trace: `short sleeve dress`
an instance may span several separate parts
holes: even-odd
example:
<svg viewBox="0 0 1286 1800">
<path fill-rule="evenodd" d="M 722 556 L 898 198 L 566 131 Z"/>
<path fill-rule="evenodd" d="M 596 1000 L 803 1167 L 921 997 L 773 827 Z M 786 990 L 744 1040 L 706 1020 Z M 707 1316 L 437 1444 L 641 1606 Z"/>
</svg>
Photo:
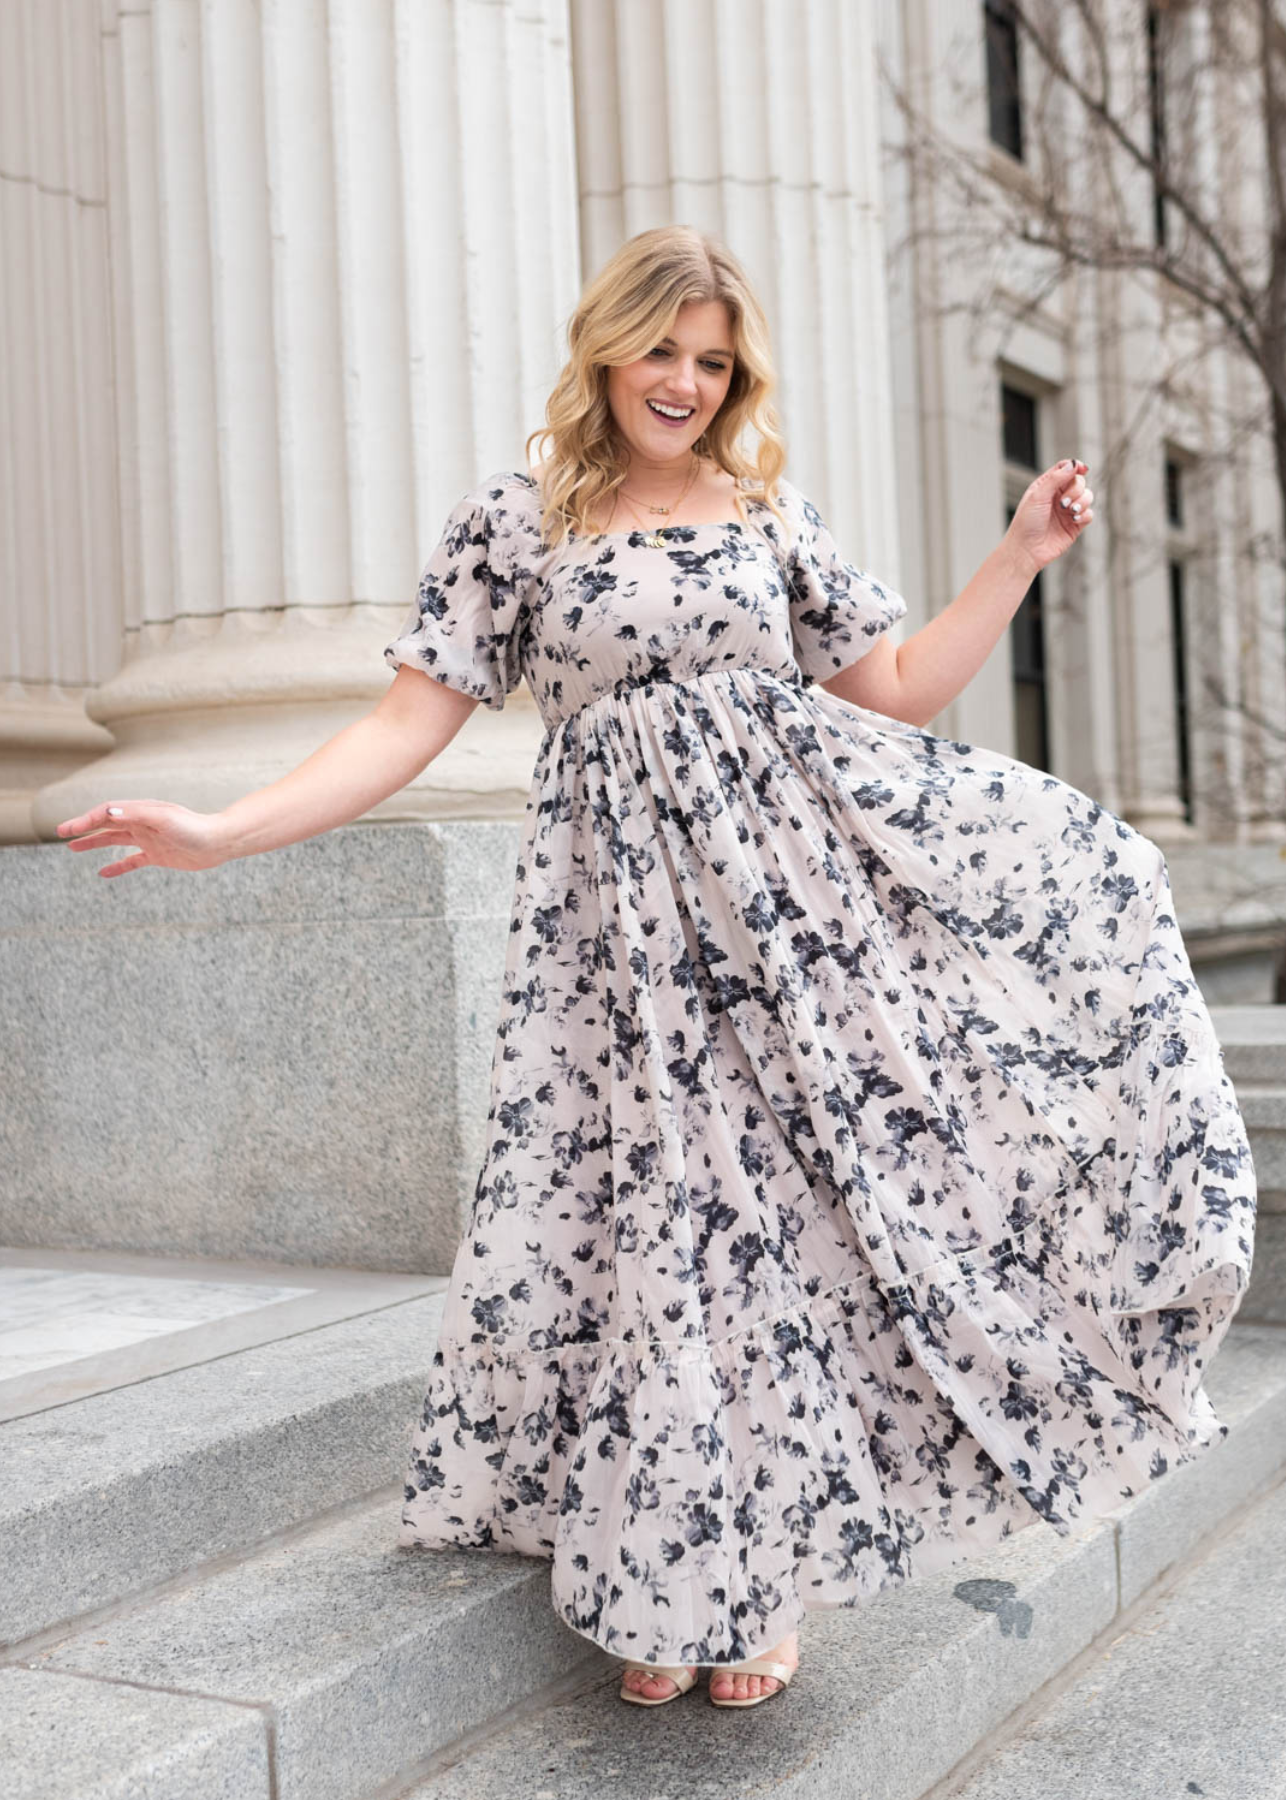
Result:
<svg viewBox="0 0 1286 1800">
<path fill-rule="evenodd" d="M 813 1608 L 856 1607 L 880 1589 L 964 1558 L 1038 1518 L 1063 1535 L 1143 1488 L 1223 1434 L 1201 1380 L 1243 1294 L 1251 1266 L 1256 1188 L 1244 1124 L 1177 926 L 1163 852 L 1087 794 L 1040 770 L 841 699 L 820 684 L 864 655 L 907 611 L 901 596 L 845 558 L 813 504 L 785 479 L 774 490 L 786 524 L 748 495 L 748 520 L 599 535 L 545 548 L 534 478 L 502 471 L 453 510 L 402 632 L 384 654 L 497 708 L 525 676 L 545 724 L 526 807 L 491 1080 L 487 1149 L 456 1258 L 405 1488 L 400 1543 L 514 1551 L 550 1559 L 555 1611 L 614 1656 L 718 1666 L 775 1645 Z"/>
</svg>

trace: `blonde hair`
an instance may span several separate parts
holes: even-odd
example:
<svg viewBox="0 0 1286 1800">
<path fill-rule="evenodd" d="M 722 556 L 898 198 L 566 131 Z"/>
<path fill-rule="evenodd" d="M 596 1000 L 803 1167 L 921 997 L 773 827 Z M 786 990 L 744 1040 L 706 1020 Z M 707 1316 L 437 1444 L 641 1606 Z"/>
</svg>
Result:
<svg viewBox="0 0 1286 1800">
<path fill-rule="evenodd" d="M 768 398 L 776 384 L 766 317 L 741 266 L 722 243 L 685 225 L 668 225 L 644 231 L 625 241 L 584 290 L 568 325 L 570 356 L 547 399 L 545 427 L 525 440 L 529 462 L 533 443 L 545 447 L 539 480 L 543 504 L 540 531 L 548 548 L 562 544 L 570 530 L 588 537 L 594 518 L 611 515 L 615 493 L 626 476 L 626 460 L 607 398 L 608 369 L 639 359 L 670 333 L 683 303 L 721 301 L 728 308 L 733 344 L 733 369 L 725 399 L 693 449 L 739 481 L 751 480 L 744 497 L 761 498 L 785 528 L 786 522 L 772 492 L 787 460 L 777 415 Z M 748 424 L 760 435 L 754 462 L 741 451 L 740 438 Z M 744 520 L 743 489 L 738 488 L 735 503 Z"/>
</svg>

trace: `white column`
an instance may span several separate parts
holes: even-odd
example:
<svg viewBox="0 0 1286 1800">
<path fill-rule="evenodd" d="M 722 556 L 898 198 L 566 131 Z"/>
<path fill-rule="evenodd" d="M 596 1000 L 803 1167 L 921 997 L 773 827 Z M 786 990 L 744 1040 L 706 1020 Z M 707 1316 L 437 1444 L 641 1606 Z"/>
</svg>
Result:
<svg viewBox="0 0 1286 1800">
<path fill-rule="evenodd" d="M 279 777 L 376 700 L 393 678 L 381 652 L 410 607 L 420 569 L 458 495 L 495 467 L 525 467 L 523 447 L 566 353 L 561 330 L 579 286 L 566 0 L 433 0 L 102 0 L 101 22 L 83 0 L 59 0 L 67 12 L 96 59 L 112 255 L 85 296 L 113 325 L 120 504 L 112 555 L 95 559 L 96 592 L 79 566 L 44 571 L 45 589 L 116 623 L 84 706 L 109 754 L 43 787 L 31 811 L 37 836 L 105 796 L 157 795 L 208 810 Z M 531 696 L 520 688 L 499 719 L 481 708 L 426 774 L 370 817 L 520 814 L 541 729 Z M 75 470 L 84 434 L 75 429 L 62 456 L 45 455 L 41 507 L 75 508 L 51 482 Z M 15 562 L 51 544 L 46 515 L 9 555 L 11 592 L 20 584 Z M 47 288 L 65 310 L 71 284 L 51 242 Z"/>
<path fill-rule="evenodd" d="M 874 8 L 841 0 L 757 0 L 571 0 L 584 277 L 594 274 L 626 237 L 658 224 L 680 221 L 720 237 L 743 263 L 768 313 L 780 380 L 777 402 L 788 441 L 790 474 L 821 508 L 853 559 L 899 581 L 899 550 L 874 49 Z"/>
<path fill-rule="evenodd" d="M 114 449 L 109 432 L 111 367 L 104 290 L 107 266 L 96 8 L 81 0 L 12 0 L 0 10 L 0 418 L 0 821 L 0 843 L 32 838 L 31 793 L 108 746 L 106 734 L 84 716 L 83 698 L 119 633 Z M 96 587 L 99 605 L 88 609 L 83 596 Z"/>
</svg>

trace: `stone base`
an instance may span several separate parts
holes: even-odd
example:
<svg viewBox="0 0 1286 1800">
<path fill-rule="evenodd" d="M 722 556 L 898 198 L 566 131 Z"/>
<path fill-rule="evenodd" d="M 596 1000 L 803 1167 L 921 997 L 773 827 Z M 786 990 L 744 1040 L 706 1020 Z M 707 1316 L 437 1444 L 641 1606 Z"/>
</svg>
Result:
<svg viewBox="0 0 1286 1800">
<path fill-rule="evenodd" d="M 107 882 L 94 872 L 118 851 L 72 853 L 64 844 L 13 847 L 0 857 L 0 982 L 6 995 L 2 1047 L 7 1102 L 0 1141 L 0 1242 L 15 1245 L 153 1252 L 427 1273 L 448 1273 L 480 1165 L 520 828 L 515 821 L 448 821 L 424 824 L 360 824 L 199 874 L 149 869 Z"/>
</svg>

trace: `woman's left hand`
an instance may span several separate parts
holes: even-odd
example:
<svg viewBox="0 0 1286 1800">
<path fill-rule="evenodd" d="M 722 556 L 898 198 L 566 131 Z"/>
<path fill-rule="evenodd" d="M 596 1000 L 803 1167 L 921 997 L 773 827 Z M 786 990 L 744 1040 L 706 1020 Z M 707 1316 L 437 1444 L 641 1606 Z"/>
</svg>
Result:
<svg viewBox="0 0 1286 1800">
<path fill-rule="evenodd" d="M 1018 558 L 1035 574 L 1062 555 L 1082 534 L 1093 517 L 1093 493 L 1084 480 L 1088 464 L 1063 460 L 1034 479 L 1024 492 L 1005 535 Z"/>
</svg>

